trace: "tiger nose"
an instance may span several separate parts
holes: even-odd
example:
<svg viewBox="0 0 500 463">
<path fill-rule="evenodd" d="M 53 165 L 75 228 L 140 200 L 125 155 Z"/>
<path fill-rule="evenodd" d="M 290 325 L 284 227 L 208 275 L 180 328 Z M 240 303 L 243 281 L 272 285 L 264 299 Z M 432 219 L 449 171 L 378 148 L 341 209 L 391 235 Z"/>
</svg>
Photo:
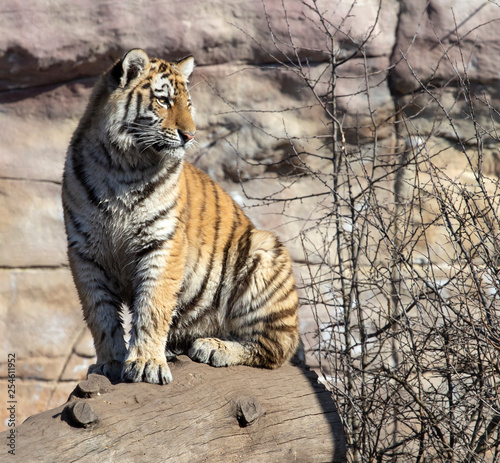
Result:
<svg viewBox="0 0 500 463">
<path fill-rule="evenodd" d="M 179 129 L 179 134 L 184 143 L 186 143 L 193 139 L 195 135 L 195 132 L 188 132 L 180 131 Z"/>
</svg>

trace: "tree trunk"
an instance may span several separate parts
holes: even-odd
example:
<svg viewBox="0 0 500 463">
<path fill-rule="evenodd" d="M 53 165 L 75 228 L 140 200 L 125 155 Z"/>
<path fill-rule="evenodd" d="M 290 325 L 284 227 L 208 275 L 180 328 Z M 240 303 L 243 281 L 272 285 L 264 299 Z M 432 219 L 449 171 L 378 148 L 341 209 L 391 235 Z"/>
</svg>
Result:
<svg viewBox="0 0 500 463">
<path fill-rule="evenodd" d="M 15 458 L 8 454 L 6 445 L 0 455 L 0 461 L 45 462 L 84 462 L 89 463 L 124 462 L 174 462 L 178 463 L 215 462 L 345 462 L 345 438 L 341 422 L 329 392 L 317 382 L 317 375 L 303 366 L 286 365 L 273 371 L 239 366 L 218 369 L 202 364 L 197 364 L 183 356 L 171 364 L 174 383 L 164 386 L 141 383 L 134 384 L 122 383 L 112 385 L 104 376 L 92 375 L 78 385 L 65 405 L 33 416 L 17 427 L 15 441 Z M 8 431 L 0 434 L 2 442 L 9 441 Z"/>
</svg>

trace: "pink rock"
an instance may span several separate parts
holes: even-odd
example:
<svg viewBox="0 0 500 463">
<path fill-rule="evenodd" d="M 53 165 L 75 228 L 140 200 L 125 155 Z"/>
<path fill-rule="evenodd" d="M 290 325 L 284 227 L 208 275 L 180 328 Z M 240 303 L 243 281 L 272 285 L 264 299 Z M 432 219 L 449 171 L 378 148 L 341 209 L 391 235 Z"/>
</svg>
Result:
<svg viewBox="0 0 500 463">
<path fill-rule="evenodd" d="M 403 95 L 419 88 L 419 80 L 425 84 L 432 80 L 439 86 L 466 74 L 473 82 L 488 83 L 498 80 L 500 72 L 500 62 L 493 58 L 500 54 L 500 44 L 498 28 L 498 21 L 500 17 L 500 9 L 495 3 L 477 0 L 415 0 L 402 2 L 396 47 L 392 57 L 392 63 L 396 66 L 392 78 L 395 90 Z"/>
</svg>

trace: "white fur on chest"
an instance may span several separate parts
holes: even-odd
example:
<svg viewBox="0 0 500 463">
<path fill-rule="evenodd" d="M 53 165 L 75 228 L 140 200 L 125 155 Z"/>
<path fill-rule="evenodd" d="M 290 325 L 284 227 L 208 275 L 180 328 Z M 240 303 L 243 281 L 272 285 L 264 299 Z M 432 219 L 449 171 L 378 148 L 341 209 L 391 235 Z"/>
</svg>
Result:
<svg viewBox="0 0 500 463">
<path fill-rule="evenodd" d="M 144 197 L 144 192 L 148 187 L 149 182 L 136 183 L 129 185 L 121 181 L 121 177 L 108 174 L 101 191 L 101 208 L 89 217 L 91 222 L 89 229 L 91 252 L 95 259 L 99 261 L 117 277 L 123 274 L 124 279 L 129 279 L 134 272 L 138 260 L 137 255 L 153 241 L 166 241 L 171 237 L 175 230 L 178 220 L 175 206 L 178 198 L 178 190 L 176 186 L 177 178 L 165 178 L 154 190 Z M 157 177 L 153 177 L 150 181 L 155 182 Z"/>
</svg>

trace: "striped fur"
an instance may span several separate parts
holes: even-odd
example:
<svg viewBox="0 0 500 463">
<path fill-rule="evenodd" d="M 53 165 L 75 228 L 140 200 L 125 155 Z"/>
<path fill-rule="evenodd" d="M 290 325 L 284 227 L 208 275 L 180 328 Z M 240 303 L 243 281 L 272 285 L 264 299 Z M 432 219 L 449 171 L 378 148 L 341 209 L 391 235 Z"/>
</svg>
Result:
<svg viewBox="0 0 500 463">
<path fill-rule="evenodd" d="M 87 323 L 93 336 L 98 362 L 89 369 L 112 377 L 121 374 L 122 380 L 165 384 L 172 380 L 166 357 L 184 352 L 194 360 L 217 366 L 241 364 L 258 367 L 274 368 L 286 361 L 295 352 L 298 342 L 297 299 L 289 253 L 272 233 L 256 229 L 240 208 L 216 182 L 183 159 L 186 147 L 191 144 L 195 131 L 187 80 L 194 66 L 191 56 L 175 64 L 149 58 L 143 50 L 134 49 L 100 78 L 70 144 L 65 165 L 62 194 L 70 264 Z M 131 338 L 127 349 L 121 315 L 125 306 L 132 312 Z"/>
</svg>

